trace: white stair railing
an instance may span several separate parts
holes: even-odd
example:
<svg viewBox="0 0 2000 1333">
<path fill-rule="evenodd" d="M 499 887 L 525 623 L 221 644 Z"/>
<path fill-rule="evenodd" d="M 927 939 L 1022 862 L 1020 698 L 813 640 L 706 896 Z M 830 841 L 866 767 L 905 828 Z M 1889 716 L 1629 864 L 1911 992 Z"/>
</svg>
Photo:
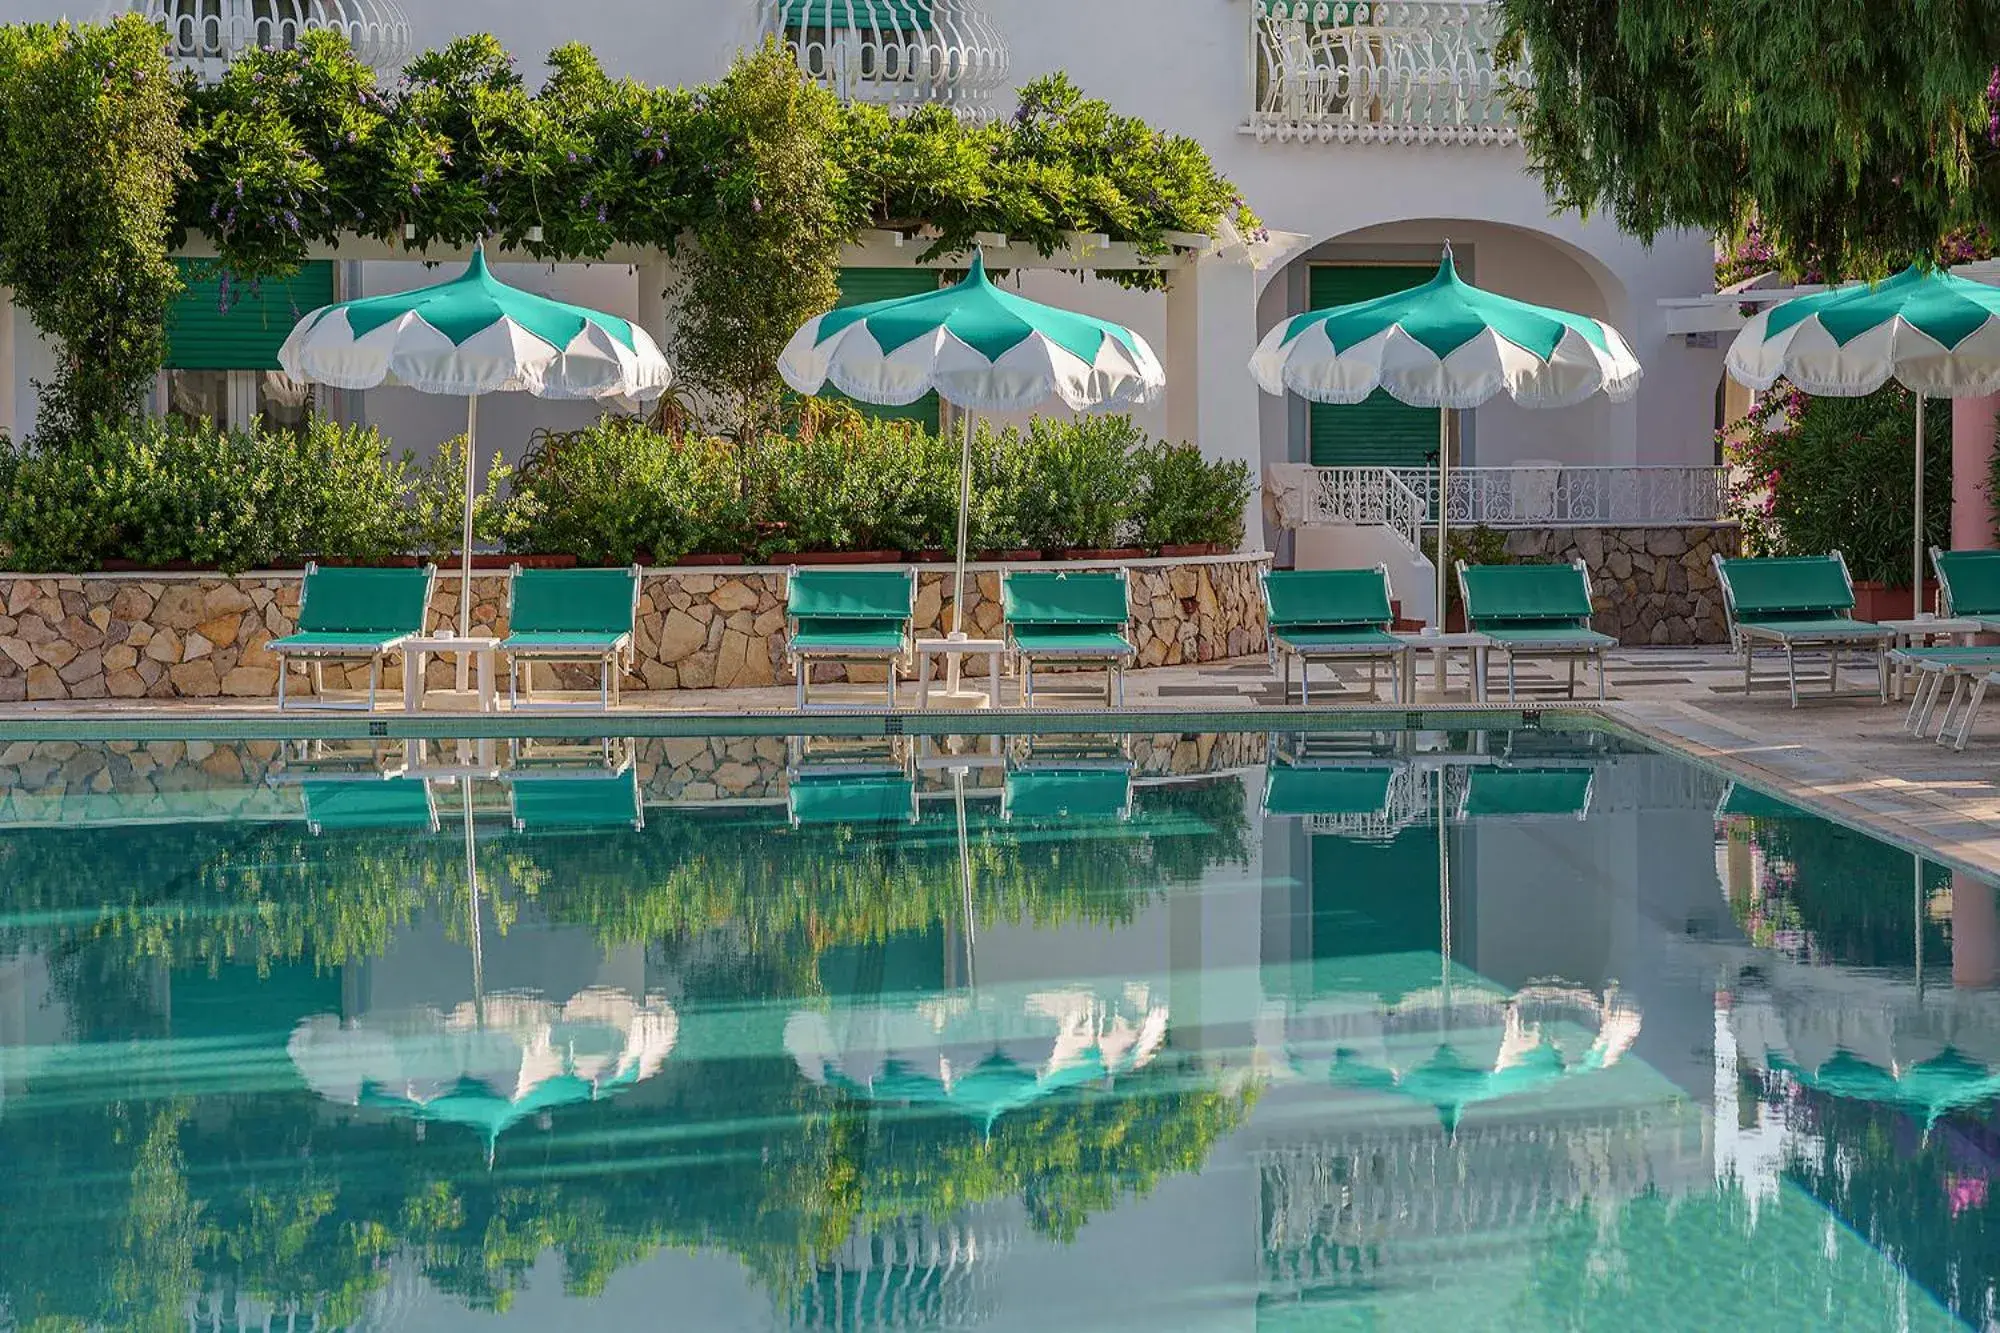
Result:
<svg viewBox="0 0 2000 1333">
<path fill-rule="evenodd" d="M 1392 469 L 1375 467 L 1312 468 L 1310 484 L 1306 487 L 1303 520 L 1307 525 L 1382 526 L 1394 531 L 1413 552 L 1421 552 L 1421 533 L 1427 518 L 1427 501 Z"/>
</svg>

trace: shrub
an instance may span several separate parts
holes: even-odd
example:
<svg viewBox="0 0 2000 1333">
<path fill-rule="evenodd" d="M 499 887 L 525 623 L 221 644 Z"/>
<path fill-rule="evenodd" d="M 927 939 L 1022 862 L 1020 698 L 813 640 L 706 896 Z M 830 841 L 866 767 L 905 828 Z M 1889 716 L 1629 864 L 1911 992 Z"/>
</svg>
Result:
<svg viewBox="0 0 2000 1333">
<path fill-rule="evenodd" d="M 1149 549 L 1205 542 L 1232 550 L 1241 543 L 1244 531 L 1243 512 L 1251 491 L 1250 467 L 1242 461 L 1207 461 L 1193 444 L 1158 442 L 1138 450 L 1134 456 L 1143 484 L 1143 494 L 1136 511 L 1134 541 Z"/>
<path fill-rule="evenodd" d="M 1019 447 L 1025 451 L 1028 472 L 1023 497 L 1037 497 L 1031 510 L 1024 503 L 1023 544 L 1047 551 L 1115 547 L 1130 524 L 1141 490 L 1132 455 L 1145 438 L 1128 416 L 1095 416 L 1068 421 L 1035 417 Z"/>
<path fill-rule="evenodd" d="M 466 437 L 461 434 L 443 443 L 427 465 L 417 469 L 405 453 L 406 490 L 400 497 L 405 509 L 405 528 L 396 551 L 439 559 L 460 551 L 464 529 L 465 461 Z M 525 502 L 513 498 L 509 490 L 514 469 L 496 455 L 488 463 L 485 485 L 474 496 L 473 536 L 475 544 L 500 545 L 507 543 L 525 522 Z"/>
<path fill-rule="evenodd" d="M 1855 578 L 1906 588 L 1911 569 L 1914 492 L 1914 397 L 1897 384 L 1861 398 L 1810 398 L 1783 384 L 1758 398 L 1749 418 L 1739 425 L 1743 439 L 1727 444 L 1730 459 L 1740 470 L 1732 492 L 1732 511 L 1743 523 L 1747 549 L 1758 555 L 1816 554 L 1839 548 Z M 1949 545 L 1951 490 L 1951 414 L 1941 402 L 1927 410 L 1924 544 Z"/>
<path fill-rule="evenodd" d="M 1455 562 L 1462 560 L 1468 565 L 1503 565 L 1516 563 L 1507 550 L 1505 534 L 1495 529 L 1481 525 L 1447 527 L 1446 616 L 1460 608 L 1461 596 L 1454 570 Z M 1423 553 L 1435 563 L 1437 546 L 1436 527 L 1434 519 L 1424 528 L 1420 543 Z"/>
<path fill-rule="evenodd" d="M 207 422 L 140 420 L 118 427 L 100 426 L 58 448 L 0 445 L 0 542 L 11 565 L 36 572 L 96 568 L 108 560 L 130 560 L 151 568 L 179 563 L 232 571 L 320 555 L 372 560 L 407 549 L 409 516 L 403 500 L 411 485 L 407 463 L 387 461 L 376 433 L 316 419 L 303 431 L 219 431 Z"/>
<path fill-rule="evenodd" d="M 736 552 L 746 550 L 752 537 L 734 451 L 716 441 L 660 433 L 633 419 L 608 417 L 580 431 L 538 433 L 516 476 L 514 529 L 506 535 L 510 550 L 574 554 L 584 564 L 623 565 L 645 557 L 666 563 L 695 551 Z"/>
</svg>

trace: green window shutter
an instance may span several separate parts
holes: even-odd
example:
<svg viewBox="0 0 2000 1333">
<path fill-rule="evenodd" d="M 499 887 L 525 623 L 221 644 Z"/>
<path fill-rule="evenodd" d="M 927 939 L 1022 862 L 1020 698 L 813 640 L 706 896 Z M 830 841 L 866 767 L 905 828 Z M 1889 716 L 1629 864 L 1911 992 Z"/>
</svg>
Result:
<svg viewBox="0 0 2000 1333">
<path fill-rule="evenodd" d="M 1361 403 L 1351 405 L 1311 404 L 1309 418 L 1309 459 L 1313 466 L 1418 468 L 1433 465 L 1429 455 L 1437 450 L 1439 438 L 1439 410 L 1411 407 L 1379 390 Z M 1309 271 L 1309 308 L 1317 309 L 1363 301 L 1420 285 L 1431 278 L 1435 269 L 1418 266 L 1314 265 Z"/>
<path fill-rule="evenodd" d="M 232 282 L 228 310 L 221 309 L 220 275 L 207 263 L 177 260 L 186 290 L 169 308 L 166 322 L 167 368 L 193 370 L 278 370 L 277 352 L 301 315 L 334 301 L 333 264 L 329 261 L 309 262 L 291 278 L 263 280 L 254 293 L 246 283 Z"/>
<path fill-rule="evenodd" d="M 840 275 L 840 294 L 835 308 L 840 308 L 934 291 L 939 287 L 936 270 L 921 268 L 844 268 Z M 934 435 L 939 431 L 940 411 L 938 397 L 933 392 L 913 403 L 898 407 L 855 403 L 863 413 L 875 419 L 916 421 Z M 846 398 L 836 390 L 826 389 L 823 396 Z"/>
</svg>

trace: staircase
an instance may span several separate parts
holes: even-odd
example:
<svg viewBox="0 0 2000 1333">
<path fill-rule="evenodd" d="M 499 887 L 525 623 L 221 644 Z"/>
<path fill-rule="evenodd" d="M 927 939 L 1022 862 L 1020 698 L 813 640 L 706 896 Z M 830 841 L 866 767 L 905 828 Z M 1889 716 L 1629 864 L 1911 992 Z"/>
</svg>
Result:
<svg viewBox="0 0 2000 1333">
<path fill-rule="evenodd" d="M 1363 568 L 1385 565 L 1403 619 L 1436 623 L 1435 566 L 1421 550 L 1420 537 L 1428 515 L 1427 501 L 1388 468 L 1375 467 L 1296 468 L 1302 490 L 1295 533 L 1295 567 L 1299 569 Z"/>
</svg>

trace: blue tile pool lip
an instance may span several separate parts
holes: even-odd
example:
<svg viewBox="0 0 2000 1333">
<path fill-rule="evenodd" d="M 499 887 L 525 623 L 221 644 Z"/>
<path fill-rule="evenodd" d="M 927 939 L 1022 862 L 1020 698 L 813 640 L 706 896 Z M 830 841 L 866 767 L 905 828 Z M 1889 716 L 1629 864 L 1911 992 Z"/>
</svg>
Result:
<svg viewBox="0 0 2000 1333">
<path fill-rule="evenodd" d="M 190 713 L 132 712 L 0 717 L 0 741 L 197 739 L 202 740 L 437 740 L 538 738 L 777 736 L 797 734 L 860 736 L 985 734 L 1140 733 L 1168 731 L 1508 730 L 1540 725 L 1578 730 L 1619 730 L 1600 711 L 1565 704 L 1521 704 L 1502 707 L 1353 708 L 1242 710 L 1097 710 L 962 712 L 865 711 L 800 713 L 793 711 L 718 713 L 437 714 L 279 715 L 270 711 Z"/>
</svg>

